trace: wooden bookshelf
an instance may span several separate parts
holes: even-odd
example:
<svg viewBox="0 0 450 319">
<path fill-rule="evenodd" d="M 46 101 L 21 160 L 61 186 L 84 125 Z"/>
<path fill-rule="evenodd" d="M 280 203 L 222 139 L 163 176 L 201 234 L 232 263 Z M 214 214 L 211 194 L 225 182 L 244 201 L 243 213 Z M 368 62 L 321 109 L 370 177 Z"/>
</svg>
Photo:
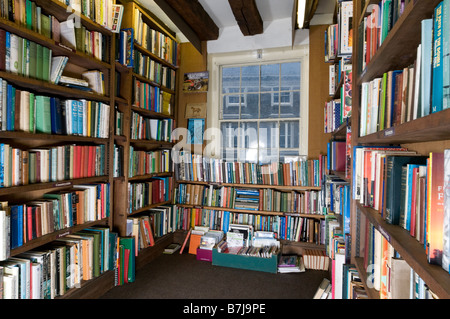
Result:
<svg viewBox="0 0 450 319">
<path fill-rule="evenodd" d="M 398 145 L 406 147 L 413 146 L 421 155 L 428 155 L 430 151 L 436 151 L 436 147 L 441 151 L 445 149 L 450 139 L 449 110 L 442 111 L 365 136 L 359 137 L 361 98 L 361 85 L 389 71 L 403 68 L 413 64 L 416 57 L 417 47 L 421 41 L 421 20 L 432 17 L 435 6 L 441 1 L 410 1 L 405 7 L 404 11 L 392 28 L 384 41 L 361 73 L 357 68 L 360 55 L 358 40 L 361 36 L 358 32 L 358 27 L 362 20 L 367 7 L 363 7 L 361 1 L 353 0 L 354 20 L 359 23 L 353 27 L 353 73 L 352 140 L 352 147 L 359 145 Z M 380 293 L 369 284 L 370 279 L 364 265 L 364 256 L 359 256 L 360 252 L 356 251 L 356 241 L 361 241 L 361 246 L 364 239 L 359 237 L 358 229 L 364 225 L 358 226 L 360 218 L 368 220 L 383 236 L 416 273 L 420 276 L 431 291 L 439 298 L 448 299 L 450 295 L 450 275 L 439 266 L 428 263 L 424 246 L 400 226 L 387 223 L 378 211 L 362 205 L 357 201 L 353 199 L 351 209 L 351 236 L 352 240 L 351 261 L 357 268 L 369 297 L 373 299 L 380 299 Z M 365 3 L 372 4 L 380 2 L 370 0 Z M 442 142 L 437 146 L 436 141 Z"/>
<path fill-rule="evenodd" d="M 0 71 L 0 78 L 5 80 L 14 87 L 41 95 L 63 99 L 85 100 L 100 102 L 114 106 L 112 85 L 114 73 L 113 45 L 113 33 L 105 27 L 81 14 L 76 13 L 82 25 L 89 31 L 100 32 L 105 39 L 103 50 L 105 61 L 98 60 L 92 56 L 64 46 L 53 39 L 45 36 L 17 22 L 11 21 L 5 18 L 0 18 L 0 28 L 17 36 L 52 50 L 52 56 L 66 56 L 71 67 L 70 76 L 75 73 L 81 78 L 81 73 L 87 70 L 98 70 L 104 73 L 105 95 L 80 90 L 59 85 L 6 71 Z M 105 158 L 99 159 L 103 162 L 104 172 L 99 176 L 55 181 L 0 188 L 0 201 L 7 201 L 10 206 L 29 203 L 30 201 L 42 199 L 45 194 L 55 191 L 68 191 L 75 185 L 109 183 L 111 196 L 113 192 L 112 176 L 110 173 L 112 157 L 109 147 L 113 138 L 111 134 L 104 138 L 98 138 L 73 135 L 64 135 L 33 133 L 18 131 L 8 131 L 2 130 L 0 134 L 0 142 L 12 145 L 22 150 L 60 146 L 72 144 L 81 145 L 105 145 Z M 108 217 L 98 219 L 58 230 L 24 242 L 21 246 L 10 250 L 10 256 L 14 257 L 28 251 L 37 249 L 56 240 L 90 227 L 97 226 L 107 227 L 112 230 L 113 201 L 112 196 L 104 199 L 109 203 L 110 213 Z M 58 298 L 85 298 L 96 297 L 102 294 L 112 287 L 114 283 L 114 271 L 110 270 L 103 272 L 100 276 L 81 284 L 81 289 L 74 288 Z M 66 20 L 73 13 L 67 11 L 68 6 L 57 0 L 32 0 L 36 6 L 41 7 L 42 13 L 53 16 L 61 22 Z M 110 108 L 110 113 L 106 115 L 111 120 L 114 108 Z M 37 64 L 44 62 L 35 60 Z M 112 132 L 109 126 L 108 133 Z"/>
<path fill-rule="evenodd" d="M 151 204 L 136 210 L 130 211 L 129 204 L 129 194 L 128 189 L 130 183 L 148 182 L 155 178 L 162 177 L 173 177 L 173 173 L 169 172 L 155 173 L 133 176 L 129 173 L 130 159 L 130 146 L 139 151 L 154 151 L 164 149 L 170 149 L 176 144 L 172 142 L 142 139 L 133 139 L 131 134 L 132 126 L 132 114 L 136 113 L 145 118 L 156 119 L 162 120 L 167 119 L 174 120 L 175 98 L 175 91 L 165 87 L 161 84 L 147 78 L 136 73 L 134 66 L 127 67 L 116 61 L 115 69 L 116 73 L 120 73 L 120 91 L 116 93 L 116 106 L 118 110 L 124 114 L 124 123 L 123 128 L 124 134 L 120 136 L 115 135 L 114 142 L 124 148 L 122 165 L 123 176 L 114 179 L 114 200 L 115 204 L 114 219 L 114 226 L 122 236 L 126 234 L 126 225 L 128 216 L 135 216 L 162 205 L 170 205 L 173 201 L 167 201 Z M 172 114 L 166 114 L 142 108 L 134 105 L 134 83 L 135 79 L 154 87 L 172 94 L 174 98 L 173 99 L 171 108 Z M 158 24 L 156 20 L 152 18 L 142 6 L 134 2 L 120 1 L 124 6 L 124 12 L 121 29 L 133 28 L 136 36 L 136 31 L 134 23 L 137 19 L 137 11 L 141 12 L 143 21 L 149 25 L 149 27 L 164 34 L 174 41 L 176 40 L 172 31 Z M 179 69 L 176 63 L 172 63 L 152 52 L 133 39 L 133 46 L 134 52 L 138 52 L 149 57 L 152 60 L 164 66 L 176 71 Z M 142 257 L 138 256 L 137 262 L 140 266 L 149 260 L 146 256 Z M 139 252 L 139 255 L 143 254 L 147 254 L 147 249 Z"/>
</svg>

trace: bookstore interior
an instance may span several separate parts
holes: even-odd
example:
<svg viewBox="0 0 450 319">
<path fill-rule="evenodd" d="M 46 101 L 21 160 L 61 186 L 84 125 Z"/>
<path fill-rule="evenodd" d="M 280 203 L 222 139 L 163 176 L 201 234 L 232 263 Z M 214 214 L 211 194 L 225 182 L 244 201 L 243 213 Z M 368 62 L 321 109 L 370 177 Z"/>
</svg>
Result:
<svg viewBox="0 0 450 319">
<path fill-rule="evenodd" d="M 310 299 L 450 299 L 450 0 L 263 0 L 259 1 L 215 0 L 0 0 L 0 299 L 96 299 L 119 286 L 132 285 L 141 278 L 135 274 L 159 258 L 174 258 L 174 254 L 190 256 L 195 262 L 280 276 L 300 276 L 313 272 L 323 272 L 323 279 Z"/>
</svg>

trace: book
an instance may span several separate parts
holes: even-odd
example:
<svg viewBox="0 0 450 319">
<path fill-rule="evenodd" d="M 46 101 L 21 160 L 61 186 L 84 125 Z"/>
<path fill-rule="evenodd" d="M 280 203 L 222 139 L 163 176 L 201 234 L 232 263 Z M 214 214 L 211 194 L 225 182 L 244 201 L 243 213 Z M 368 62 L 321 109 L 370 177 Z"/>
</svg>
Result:
<svg viewBox="0 0 450 319">
<path fill-rule="evenodd" d="M 450 30 L 450 4 L 449 0 L 444 0 L 443 3 L 442 31 L 443 29 L 442 38 L 442 57 L 443 79 L 443 109 L 446 109 L 450 107 Z"/>
<path fill-rule="evenodd" d="M 426 164 L 427 158 L 426 156 L 407 156 L 405 153 L 405 156 L 397 155 L 386 155 L 386 178 L 385 182 L 386 192 L 385 210 L 386 214 L 384 218 L 388 223 L 396 225 L 400 223 L 401 212 L 400 207 L 402 198 L 400 195 L 402 187 L 402 167 L 409 163 L 410 164 Z M 406 187 L 406 180 L 404 180 L 404 187 Z"/>
<path fill-rule="evenodd" d="M 172 244 L 171 244 L 164 249 L 163 253 L 166 254 L 172 254 L 178 251 L 181 247 L 179 244 L 174 243 Z"/>
<path fill-rule="evenodd" d="M 443 13 L 443 0 L 434 8 L 433 25 L 433 30 L 432 73 L 431 100 L 431 109 L 430 113 L 437 112 L 443 110 L 443 49 Z"/>
<path fill-rule="evenodd" d="M 430 114 L 431 110 L 431 85 L 432 77 L 431 73 L 432 67 L 433 35 L 433 19 L 425 19 L 421 21 L 422 30 L 421 28 L 421 50 L 422 48 L 421 57 L 421 81 L 420 85 L 421 89 L 421 112 L 420 117 L 422 117 Z"/>
<path fill-rule="evenodd" d="M 443 249 L 442 266 L 444 270 L 450 273 L 450 150 L 446 149 L 444 152 L 444 209 L 443 232 Z"/>
<path fill-rule="evenodd" d="M 432 264 L 442 265 L 443 245 L 444 204 L 444 197 L 443 193 L 444 189 L 444 176 L 442 173 L 444 169 L 444 153 L 431 152 L 429 158 L 427 172 L 427 214 L 426 218 L 427 226 L 426 234 L 427 238 L 427 244 L 426 249 L 428 262 Z"/>
</svg>

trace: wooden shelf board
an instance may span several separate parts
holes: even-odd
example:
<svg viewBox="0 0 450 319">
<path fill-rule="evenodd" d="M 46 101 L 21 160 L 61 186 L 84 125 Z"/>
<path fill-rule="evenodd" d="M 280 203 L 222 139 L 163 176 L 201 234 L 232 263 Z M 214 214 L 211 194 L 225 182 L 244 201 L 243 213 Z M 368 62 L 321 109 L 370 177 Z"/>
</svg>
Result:
<svg viewBox="0 0 450 319">
<path fill-rule="evenodd" d="M 307 218 L 324 219 L 326 215 L 312 214 L 303 214 L 292 212 L 281 212 L 271 211 L 253 210 L 237 209 L 224 207 L 210 206 L 199 205 L 183 204 L 176 204 L 177 206 L 187 208 L 192 208 L 212 210 L 217 210 L 233 212 L 240 213 L 246 213 L 256 215 L 265 215 L 286 216 L 290 216 Z"/>
<path fill-rule="evenodd" d="M 0 188 L 0 196 L 8 195 L 13 194 L 20 192 L 27 192 L 39 190 L 49 190 L 55 188 L 71 187 L 72 185 L 87 184 L 92 183 L 109 182 L 109 176 L 100 176 L 98 177 L 91 177 L 76 179 L 68 180 L 53 182 L 39 183 Z"/>
<path fill-rule="evenodd" d="M 26 251 L 33 249 L 60 238 L 65 236 L 79 231 L 86 228 L 97 225 L 105 225 L 108 223 L 109 217 L 96 221 L 92 221 L 84 223 L 85 224 L 78 225 L 60 230 L 54 232 L 34 239 L 17 248 L 11 250 L 11 256 L 15 256 L 20 254 Z"/>
<path fill-rule="evenodd" d="M 53 96 L 55 95 L 61 97 L 66 98 L 81 99 L 79 98 L 107 103 L 110 104 L 110 99 L 108 96 L 102 95 L 96 93 L 88 92 L 80 90 L 74 88 L 70 88 L 58 85 L 40 80 L 30 78 L 4 71 L 0 71 L 0 77 L 17 86 L 23 88 L 29 89 L 36 92 L 39 92 L 39 94 L 45 94 Z"/>
<path fill-rule="evenodd" d="M 442 140 L 446 140 L 450 139 L 450 108 L 412 121 L 378 132 L 358 138 L 358 143 L 362 144 L 371 143 L 385 143 L 393 144 L 413 142 L 422 142 Z"/>
<path fill-rule="evenodd" d="M 174 116 L 152 111 L 150 110 L 134 106 L 131 106 L 131 110 L 144 116 L 153 118 L 164 119 L 174 119 Z"/>
<path fill-rule="evenodd" d="M 294 186 L 278 185 L 256 184 L 245 184 L 229 183 L 209 182 L 197 181 L 193 181 L 177 180 L 177 183 L 196 184 L 208 186 L 208 185 L 221 186 L 229 187 L 244 188 L 256 188 L 260 189 L 264 188 L 275 189 L 284 191 L 288 191 L 292 190 L 296 191 L 317 190 L 321 190 L 321 187 L 313 186 Z"/>
<path fill-rule="evenodd" d="M 140 181 L 149 179 L 157 177 L 169 177 L 173 176 L 173 173 L 171 172 L 163 172 L 159 173 L 155 173 L 142 175 L 139 175 L 127 178 L 129 179 L 127 180 L 131 182 L 136 181 Z"/>
<path fill-rule="evenodd" d="M 168 201 L 166 201 L 158 203 L 154 203 L 150 205 L 148 205 L 142 208 L 135 210 L 134 210 L 128 215 L 132 215 L 144 212 L 153 208 L 159 207 L 160 206 L 173 204 L 171 200 Z"/>
</svg>

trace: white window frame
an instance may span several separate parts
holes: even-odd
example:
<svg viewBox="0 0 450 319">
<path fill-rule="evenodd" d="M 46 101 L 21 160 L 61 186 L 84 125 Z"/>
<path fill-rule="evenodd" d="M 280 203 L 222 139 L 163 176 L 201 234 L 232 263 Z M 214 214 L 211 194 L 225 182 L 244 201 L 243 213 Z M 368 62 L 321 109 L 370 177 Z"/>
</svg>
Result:
<svg viewBox="0 0 450 319">
<path fill-rule="evenodd" d="M 299 143 L 300 156 L 308 157 L 308 140 L 309 106 L 309 45 L 297 45 L 299 46 L 271 49 L 266 49 L 262 50 L 262 54 L 258 54 L 257 51 L 246 51 L 230 53 L 224 53 L 208 54 L 208 58 L 209 84 L 207 100 L 207 131 L 205 135 L 206 145 L 203 155 L 215 158 L 221 158 L 221 140 L 219 119 L 221 106 L 221 67 L 241 64 L 260 63 L 283 63 L 295 61 L 299 61 L 301 65 L 300 102 L 301 106 L 300 111 L 300 130 L 299 135 L 301 139 Z"/>
</svg>

